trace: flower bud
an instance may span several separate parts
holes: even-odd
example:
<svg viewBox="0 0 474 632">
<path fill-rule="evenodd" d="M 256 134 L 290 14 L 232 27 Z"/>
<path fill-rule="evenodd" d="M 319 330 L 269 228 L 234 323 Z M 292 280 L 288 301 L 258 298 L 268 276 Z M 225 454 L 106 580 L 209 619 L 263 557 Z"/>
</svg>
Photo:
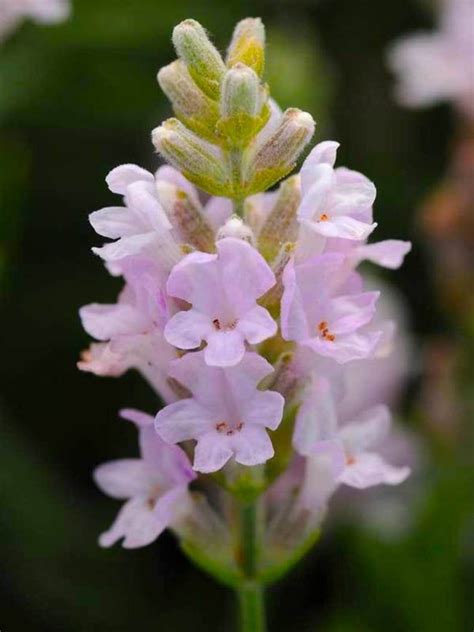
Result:
<svg viewBox="0 0 474 632">
<path fill-rule="evenodd" d="M 298 226 L 296 215 L 301 198 L 300 187 L 300 179 L 298 174 L 287 179 L 280 185 L 277 198 L 261 229 L 258 237 L 259 249 L 267 260 L 271 261 L 276 257 L 282 246 L 285 242 L 293 242 L 297 239 Z"/>
<path fill-rule="evenodd" d="M 263 143 L 251 149 L 247 157 L 244 176 L 247 183 L 247 195 L 265 190 L 290 172 L 294 167 L 298 157 L 314 133 L 315 124 L 311 115 L 296 108 L 292 108 L 285 111 L 279 124 L 273 132 Z"/>
<path fill-rule="evenodd" d="M 211 42 L 202 26 L 196 20 L 188 19 L 176 26 L 173 32 L 173 42 L 177 52 L 187 65 L 190 74 L 198 86 L 211 98 L 218 99 L 220 92 L 220 83 L 225 71 L 225 65 L 219 53 Z"/>
<path fill-rule="evenodd" d="M 236 147 L 244 148 L 264 125 L 269 118 L 269 107 L 262 109 L 268 97 L 267 92 L 260 86 L 260 82 L 255 72 L 248 67 L 239 63 L 226 73 L 222 84 L 221 107 L 222 117 L 218 123 L 217 128 L 221 136 L 225 138 L 230 145 Z"/>
<path fill-rule="evenodd" d="M 244 113 L 250 116 L 256 116 L 261 108 L 259 88 L 259 79 L 253 70 L 243 64 L 239 63 L 225 74 L 222 86 L 221 108 L 221 112 L 224 117 L 229 117 L 237 114 Z"/>
<path fill-rule="evenodd" d="M 174 185 L 163 180 L 157 180 L 156 187 L 159 200 L 171 222 L 179 234 L 179 238 L 186 244 L 188 244 L 201 251 L 210 252 L 214 251 L 214 234 L 211 227 L 203 216 L 200 210 L 186 192 L 179 189 Z"/>
<path fill-rule="evenodd" d="M 283 293 L 283 286 L 282 277 L 286 266 L 294 254 L 296 247 L 295 242 L 287 242 L 282 245 L 276 257 L 273 261 L 271 267 L 276 279 L 275 285 L 265 294 L 261 300 L 261 304 L 269 308 L 280 303 Z"/>
<path fill-rule="evenodd" d="M 258 18 L 248 18 L 239 22 L 234 31 L 227 55 L 227 65 L 230 69 L 237 64 L 242 63 L 251 68 L 260 76 L 263 76 L 264 64 L 265 29 L 262 21 Z"/>
<path fill-rule="evenodd" d="M 190 131 L 176 119 L 169 119 L 152 132 L 152 141 L 156 149 L 165 159 L 182 172 L 183 175 L 198 186 L 212 195 L 225 196 L 228 190 L 226 171 L 212 147 Z"/>
<path fill-rule="evenodd" d="M 244 240 L 253 245 L 256 243 L 252 229 L 237 215 L 233 215 L 219 230 L 217 234 L 217 240 L 228 237 L 232 237 Z"/>
<path fill-rule="evenodd" d="M 266 388 L 278 392 L 284 396 L 287 402 L 293 402 L 297 395 L 301 387 L 300 382 L 300 377 L 294 363 L 294 353 L 291 351 L 286 351 L 280 355 L 274 367 L 274 371 L 271 375 L 271 380 L 269 377 L 268 386 L 266 383 Z"/>
<path fill-rule="evenodd" d="M 199 135 L 211 140 L 215 139 L 214 133 L 218 115 L 218 109 L 217 104 L 203 93 L 196 84 L 189 73 L 185 63 L 181 60 L 177 60 L 159 70 L 157 78 L 161 88 L 171 102 L 176 116 Z"/>
</svg>

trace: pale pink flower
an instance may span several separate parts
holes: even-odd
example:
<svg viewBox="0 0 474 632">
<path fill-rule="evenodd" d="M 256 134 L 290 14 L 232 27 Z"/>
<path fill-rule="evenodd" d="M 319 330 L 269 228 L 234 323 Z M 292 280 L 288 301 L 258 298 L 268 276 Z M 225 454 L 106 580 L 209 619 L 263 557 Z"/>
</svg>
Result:
<svg viewBox="0 0 474 632">
<path fill-rule="evenodd" d="M 124 206 L 107 207 L 93 213 L 88 217 L 97 234 L 116 240 L 99 248 L 93 248 L 93 252 L 97 254 L 107 262 L 109 270 L 115 274 L 121 274 L 121 263 L 128 257 L 142 257 L 152 260 L 166 276 L 171 269 L 182 257 L 181 244 L 186 242 L 188 235 L 184 235 L 181 227 L 174 224 L 167 214 L 166 209 L 162 202 L 162 197 L 168 198 L 177 192 L 184 192 L 192 202 L 197 213 L 201 213 L 213 230 L 217 230 L 230 217 L 232 206 L 230 200 L 222 198 L 211 198 L 205 207 L 201 206 L 196 188 L 174 168 L 166 165 L 157 170 L 155 175 L 136 165 L 127 164 L 114 168 L 106 178 L 110 191 L 123 196 Z M 171 184 L 171 193 L 164 187 Z"/>
<path fill-rule="evenodd" d="M 396 96 L 400 103 L 408 106 L 419 107 L 446 100 L 452 101 L 469 117 L 474 117 L 474 0 L 443 0 L 439 31 L 423 32 L 404 37 L 391 46 L 388 52 L 388 63 L 396 74 L 399 82 L 396 91 Z"/>
<path fill-rule="evenodd" d="M 366 239 L 376 226 L 372 221 L 372 208 L 376 195 L 376 189 L 372 182 L 360 173 L 341 167 L 334 169 L 338 143 L 331 141 L 326 141 L 317 145 L 311 152 L 305 161 L 300 172 L 301 180 L 302 199 L 298 212 L 298 217 L 301 227 L 302 238 L 311 238 L 315 234 L 320 238 L 315 242 L 324 245 L 324 238 L 340 238 L 360 241 Z"/>
<path fill-rule="evenodd" d="M 360 292 L 357 277 L 351 277 L 348 281 L 344 255 L 337 253 L 329 253 L 314 257 L 306 262 L 298 265 L 291 261 L 287 266 L 283 275 L 284 290 L 281 309 L 281 326 L 283 337 L 288 340 L 294 340 L 323 356 L 332 358 L 341 364 L 355 359 L 369 357 L 373 352 L 380 337 L 380 332 L 365 331 L 361 329 L 370 322 L 375 312 L 375 304 L 379 296 L 379 292 Z"/>
<path fill-rule="evenodd" d="M 347 251 L 347 256 L 351 266 L 356 266 L 363 261 L 369 261 L 382 267 L 390 269 L 397 269 L 403 264 L 404 258 L 411 250 L 411 243 L 406 241 L 398 240 L 385 240 L 368 244 L 355 242 L 352 248 Z M 330 251 L 335 251 L 334 246 Z"/>
<path fill-rule="evenodd" d="M 217 254 L 195 252 L 188 255 L 172 270 L 167 283 L 167 291 L 170 296 L 184 300 L 192 306 L 190 310 L 177 312 L 168 322 L 165 328 L 165 337 L 168 342 L 181 349 L 193 349 L 199 347 L 202 341 L 208 342 L 204 353 L 205 362 L 212 366 L 232 366 L 241 361 L 245 352 L 245 343 L 256 344 L 274 335 L 278 327 L 267 310 L 257 304 L 257 300 L 275 284 L 274 274 L 258 251 L 245 241 L 234 238 L 227 238 L 217 241 Z"/>
<path fill-rule="evenodd" d="M 141 372 L 165 401 L 172 401 L 175 396 L 169 385 L 167 372 L 169 364 L 176 356 L 176 352 L 166 341 L 163 336 L 163 330 L 168 314 L 167 300 L 160 288 L 155 269 L 148 262 L 130 259 L 124 273 L 127 283 L 116 304 L 91 304 L 81 308 L 80 315 L 84 329 L 94 338 L 103 342 L 99 344 L 93 344 L 78 365 L 81 370 L 92 372 L 98 375 L 117 376 L 134 367 Z"/>
<path fill-rule="evenodd" d="M 324 394 L 325 405 L 314 408 L 315 399 L 313 394 L 313 428 L 307 433 L 312 435 L 312 444 L 310 448 L 306 447 L 305 451 L 308 458 L 318 461 L 323 458 L 325 463 L 329 462 L 332 468 L 335 486 L 342 484 L 361 489 L 381 484 L 397 485 L 405 480 L 411 471 L 408 467 L 396 467 L 391 465 L 376 451 L 378 445 L 387 436 L 390 426 L 390 413 L 387 407 L 380 405 L 367 410 L 352 421 L 341 425 L 337 417 L 336 407 L 330 394 Z"/>
<path fill-rule="evenodd" d="M 182 256 L 178 243 L 172 233 L 173 227 L 157 197 L 154 175 L 135 165 L 122 165 L 109 173 L 106 180 L 111 191 L 124 197 L 125 206 L 107 207 L 90 214 L 89 219 L 95 231 L 100 235 L 116 240 L 99 248 L 93 248 L 93 252 L 97 254 L 107 262 L 111 271 L 116 274 L 122 273 L 120 262 L 129 257 L 145 257 L 156 263 L 166 274 Z"/>
<path fill-rule="evenodd" d="M 195 477 L 186 454 L 180 447 L 165 443 L 156 433 L 153 426 L 153 417 L 134 410 L 122 410 L 121 416 L 135 423 L 139 432 L 140 458 L 124 459 L 109 462 L 99 466 L 94 471 L 95 482 L 103 492 L 114 498 L 126 501 L 110 529 L 101 535 L 99 541 L 101 546 L 108 547 L 123 538 L 123 548 L 135 548 L 145 546 L 153 542 L 165 529 L 181 519 L 190 507 L 188 485 Z"/>
<path fill-rule="evenodd" d="M 194 469 L 203 472 L 218 471 L 232 456 L 239 464 L 251 466 L 263 463 L 274 455 L 274 451 L 266 429 L 276 430 L 281 420 L 284 403 L 283 397 L 275 392 L 258 390 L 257 386 L 262 379 L 273 371 L 273 367 L 257 353 L 247 352 L 237 366 L 225 368 L 211 367 L 206 364 L 203 351 L 188 354 L 173 363 L 169 374 L 192 393 L 192 397 L 169 405 L 159 412 L 156 418 L 156 430 L 166 442 L 176 443 L 192 439 L 197 441 L 194 458 Z"/>
</svg>

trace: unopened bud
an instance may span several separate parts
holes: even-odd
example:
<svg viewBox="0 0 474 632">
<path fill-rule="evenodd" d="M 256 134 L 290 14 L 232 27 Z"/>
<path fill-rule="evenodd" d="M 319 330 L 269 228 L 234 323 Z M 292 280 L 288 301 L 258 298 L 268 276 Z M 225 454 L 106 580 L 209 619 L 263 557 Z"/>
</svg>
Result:
<svg viewBox="0 0 474 632">
<path fill-rule="evenodd" d="M 298 224 L 296 218 L 297 210 L 301 200 L 300 185 L 300 179 L 298 174 L 287 179 L 280 185 L 277 198 L 261 229 L 258 238 L 259 249 L 267 260 L 272 261 L 278 254 L 282 246 L 286 242 L 292 242 L 296 240 L 298 229 Z"/>
<path fill-rule="evenodd" d="M 214 251 L 214 234 L 211 227 L 203 216 L 201 211 L 187 193 L 179 189 L 174 185 L 163 180 L 158 180 L 156 185 L 159 201 L 173 225 L 178 232 L 180 240 L 188 244 L 201 251 L 210 252 Z"/>
<path fill-rule="evenodd" d="M 279 304 L 283 295 L 283 283 L 282 279 L 284 271 L 291 258 L 294 254 L 296 249 L 296 244 L 293 242 L 289 242 L 282 245 L 278 254 L 272 263 L 271 267 L 276 279 L 275 285 L 261 298 L 261 304 L 269 308 Z"/>
<path fill-rule="evenodd" d="M 183 399 L 191 397 L 192 395 L 190 391 L 176 379 L 169 376 L 166 380 L 167 384 L 175 396 L 179 399 Z"/>
<path fill-rule="evenodd" d="M 251 68 L 260 76 L 263 75 L 265 55 L 264 49 L 265 45 L 265 30 L 262 21 L 258 18 L 248 18 L 239 22 L 235 28 L 229 49 L 227 55 L 227 66 L 230 68 L 239 63 L 242 63 Z"/>
<path fill-rule="evenodd" d="M 245 178 L 247 185 L 247 195 L 265 190 L 286 175 L 295 167 L 297 159 L 311 138 L 314 132 L 315 124 L 311 115 L 298 109 L 292 108 L 285 111 L 279 124 L 271 135 L 265 139 L 263 145 L 252 148 L 246 161 Z"/>
<path fill-rule="evenodd" d="M 225 169 L 211 146 L 190 131 L 176 119 L 169 119 L 152 132 L 152 141 L 156 149 L 165 159 L 182 172 L 185 177 L 210 194 L 220 196 L 225 196 L 228 188 L 226 184 L 227 176 Z"/>
<path fill-rule="evenodd" d="M 248 67 L 239 63 L 226 73 L 222 84 L 221 107 L 221 118 L 217 125 L 218 133 L 233 147 L 245 147 L 250 141 L 267 122 L 270 112 L 268 107 L 264 107 L 268 98 L 265 90 L 260 86 L 260 82 L 255 72 Z"/>
<path fill-rule="evenodd" d="M 217 240 L 228 237 L 232 237 L 244 240 L 253 245 L 256 243 L 252 229 L 237 215 L 233 215 L 219 230 L 217 234 Z"/>
<path fill-rule="evenodd" d="M 220 84 L 226 68 L 220 54 L 209 39 L 203 27 L 196 20 L 188 19 L 176 26 L 173 32 L 173 42 L 177 52 L 187 65 L 190 74 L 198 86 L 211 98 L 218 99 L 220 92 Z"/>
<path fill-rule="evenodd" d="M 259 79 L 253 70 L 243 64 L 239 63 L 226 73 L 222 85 L 221 112 L 224 117 L 228 117 L 237 114 L 244 113 L 250 116 L 256 116 L 261 108 L 259 88 Z"/>
<path fill-rule="evenodd" d="M 214 132 L 219 113 L 217 104 L 203 93 L 193 80 L 183 60 L 177 60 L 159 70 L 157 78 L 161 88 L 171 102 L 176 116 L 181 120 L 191 129 L 200 135 L 211 140 L 215 139 Z"/>
<path fill-rule="evenodd" d="M 271 375 L 271 380 L 267 387 L 270 390 L 276 391 L 283 395 L 288 403 L 294 400 L 300 388 L 301 381 L 298 373 L 295 368 L 294 361 L 294 353 L 291 351 L 286 351 L 281 354 L 274 366 L 274 371 Z"/>
</svg>

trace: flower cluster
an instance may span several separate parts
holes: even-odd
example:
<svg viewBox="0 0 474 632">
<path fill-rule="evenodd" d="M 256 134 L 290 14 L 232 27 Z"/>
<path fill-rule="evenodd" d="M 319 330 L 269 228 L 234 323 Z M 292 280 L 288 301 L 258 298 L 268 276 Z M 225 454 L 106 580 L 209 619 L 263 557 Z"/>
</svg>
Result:
<svg viewBox="0 0 474 632">
<path fill-rule="evenodd" d="M 474 0 L 441 0 L 442 8 L 439 31 L 432 33 L 420 33 L 403 38 L 390 47 L 388 58 L 389 64 L 397 75 L 399 82 L 397 93 L 398 99 L 403 104 L 416 107 L 446 100 L 453 101 L 462 113 L 470 118 L 474 118 L 474 40 L 473 36 Z"/>
<path fill-rule="evenodd" d="M 112 529 L 100 538 L 105 547 L 124 536 L 125 547 L 147 545 L 167 526 L 179 531 L 195 510 L 197 493 L 188 491 L 189 482 L 206 492 L 210 479 L 235 498 L 263 498 L 268 556 L 298 545 L 318 527 L 328 499 L 340 485 L 364 488 L 382 483 L 396 485 L 408 477 L 408 468 L 389 465 L 377 450 L 390 428 L 390 412 L 375 392 L 367 409 L 355 410 L 349 403 L 351 384 L 366 365 L 376 372 L 376 360 L 387 356 L 393 344 L 394 322 L 375 317 L 380 292 L 367 290 L 357 267 L 365 260 L 392 269 L 399 267 L 411 244 L 396 240 L 366 243 L 376 226 L 371 215 L 376 193 L 373 183 L 360 173 L 336 165 L 337 142 L 321 142 L 309 153 L 299 173 L 285 178 L 276 190 L 266 190 L 291 172 L 314 131 L 312 116 L 294 108 L 282 113 L 261 81 L 264 63 L 264 29 L 259 19 L 247 19 L 238 24 L 224 61 L 199 24 L 189 19 L 176 27 L 173 38 L 179 59 L 160 71 L 158 81 L 172 102 L 176 116 L 153 131 L 154 147 L 172 164 L 160 167 L 154 175 L 135 165 L 117 166 L 106 179 L 110 190 L 122 197 L 123 204 L 93 212 L 89 220 L 98 234 L 112 240 L 94 250 L 112 275 L 123 277 L 125 285 L 115 305 L 92 304 L 80 309 L 83 326 L 97 341 L 83 355 L 79 368 L 96 374 L 119 376 L 131 367 L 141 372 L 165 404 L 154 418 L 135 412 L 122 413 L 139 427 L 142 458 L 103 465 L 95 472 L 98 485 L 112 497 L 128 499 Z M 206 201 L 195 185 L 211 196 Z"/>
<path fill-rule="evenodd" d="M 25 18 L 29 18 L 40 23 L 55 23 L 65 20 L 68 16 L 70 11 L 69 0 L 0 0 L 0 39 L 5 37 L 17 27 Z"/>
</svg>

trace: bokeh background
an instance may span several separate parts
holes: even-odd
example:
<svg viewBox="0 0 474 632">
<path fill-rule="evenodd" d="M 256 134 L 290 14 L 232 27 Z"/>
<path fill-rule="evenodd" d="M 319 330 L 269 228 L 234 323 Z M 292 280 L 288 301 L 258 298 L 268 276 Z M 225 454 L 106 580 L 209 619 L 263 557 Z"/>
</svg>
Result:
<svg viewBox="0 0 474 632">
<path fill-rule="evenodd" d="M 402 270 L 383 275 L 404 297 L 413 335 L 412 371 L 399 412 L 403 424 L 419 436 L 424 461 L 410 494 L 403 493 L 404 512 L 388 516 L 384 503 L 375 509 L 378 527 L 362 519 L 352 498 L 342 520 L 332 519 L 319 545 L 295 571 L 268 592 L 271 632 L 463 632 L 474 627 L 474 553 L 471 452 L 468 405 L 472 397 L 472 342 L 440 298 L 433 280 L 437 254 L 424 237 L 417 209 L 445 174 L 456 122 L 448 105 L 413 112 L 398 107 L 392 99 L 393 80 L 384 63 L 385 48 L 399 35 L 433 25 L 429 7 L 414 0 L 383 2 L 379 0 L 225 0 L 176 0 L 75 0 L 72 20 L 49 28 L 26 23 L 0 47 L 0 259 L 2 355 L 0 366 L 0 629 L 4 632 L 93 632 L 164 631 L 225 632 L 233 630 L 233 595 L 193 568 L 167 533 L 153 546 L 132 552 L 99 549 L 95 539 L 114 517 L 118 504 L 100 494 L 91 483 L 92 467 L 105 460 L 136 454 L 134 430 L 117 419 L 117 409 L 128 405 L 153 412 L 160 405 L 142 380 L 132 372 L 118 381 L 79 373 L 75 366 L 80 350 L 89 344 L 77 317 L 78 306 L 93 301 L 114 302 L 118 287 L 89 249 L 100 242 L 88 224 L 87 213 L 113 203 L 103 178 L 112 167 L 129 161 L 153 170 L 158 164 L 150 142 L 150 130 L 171 113 L 155 79 L 158 68 L 172 60 L 171 30 L 178 21 L 191 16 L 207 27 L 223 50 L 237 20 L 259 14 L 266 23 L 269 39 L 267 77 L 279 104 L 311 110 L 318 123 L 316 140 L 336 139 L 342 143 L 338 161 L 366 173 L 377 185 L 378 238 L 413 239 L 414 248 Z M 447 413 L 434 423 L 429 414 L 429 379 L 437 392 L 447 389 Z M 461 369 L 446 377 L 442 371 L 461 354 Z"/>
</svg>

